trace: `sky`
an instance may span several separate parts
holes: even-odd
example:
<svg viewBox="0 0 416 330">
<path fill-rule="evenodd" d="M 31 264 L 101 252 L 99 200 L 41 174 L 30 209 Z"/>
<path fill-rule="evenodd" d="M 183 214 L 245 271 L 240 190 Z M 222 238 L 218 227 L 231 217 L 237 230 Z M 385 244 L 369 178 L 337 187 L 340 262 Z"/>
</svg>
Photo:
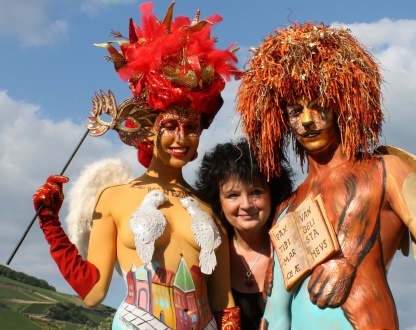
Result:
<svg viewBox="0 0 416 330">
<path fill-rule="evenodd" d="M 32 195 L 49 175 L 60 173 L 84 133 L 92 106 L 91 99 L 96 91 L 112 89 L 119 103 L 130 96 L 127 84 L 118 78 L 111 63 L 105 61 L 106 51 L 92 44 L 111 40 L 110 31 L 117 30 L 128 36 L 128 20 L 131 16 L 136 22 L 140 22 L 139 1 L 127 0 L 0 0 L 0 114 L 4 120 L 0 130 L 0 206 L 3 211 L 0 217 L 0 263 L 5 264 L 33 217 Z M 371 51 L 384 67 L 383 74 L 385 81 L 383 88 L 386 119 L 383 125 L 382 144 L 389 144 L 416 154 L 416 134 L 414 128 L 416 101 L 416 2 L 412 0 L 389 1 L 385 0 L 350 1 L 318 0 L 313 1 L 251 0 L 176 0 L 174 16 L 183 15 L 193 17 L 197 9 L 201 9 L 201 19 L 218 12 L 225 20 L 214 27 L 213 34 L 218 37 L 218 48 L 224 49 L 235 42 L 240 46 L 238 67 L 243 68 L 252 48 L 278 27 L 284 27 L 293 22 L 313 21 L 348 27 Z M 36 222 L 8 267 L 46 280 L 60 291 L 74 293 L 62 278 L 49 254 L 48 247 Z M 71 181 L 65 187 L 65 193 L 77 178 L 83 167 L 93 161 L 113 157 L 122 158 L 138 176 L 145 171 L 137 162 L 135 149 L 121 143 L 116 133 L 111 131 L 100 137 L 87 137 L 65 172 Z M 401 329 L 416 329 L 416 281 L 416 263 L 413 257 L 403 258 L 398 251 L 390 268 L 388 279 L 397 307 Z M 209 130 L 203 132 L 199 149 L 199 158 L 185 167 L 185 176 L 192 185 L 202 154 L 215 145 L 241 136 L 238 117 L 235 113 L 234 104 L 238 82 L 229 82 L 223 93 L 224 104 Z M 126 293 L 121 277 L 115 276 L 104 304 L 117 307 Z M 171 0 L 156 0 L 155 14 L 162 20 Z M 290 159 L 300 181 L 303 175 L 296 160 Z M 67 205 L 63 204 L 61 218 L 65 217 Z"/>
</svg>

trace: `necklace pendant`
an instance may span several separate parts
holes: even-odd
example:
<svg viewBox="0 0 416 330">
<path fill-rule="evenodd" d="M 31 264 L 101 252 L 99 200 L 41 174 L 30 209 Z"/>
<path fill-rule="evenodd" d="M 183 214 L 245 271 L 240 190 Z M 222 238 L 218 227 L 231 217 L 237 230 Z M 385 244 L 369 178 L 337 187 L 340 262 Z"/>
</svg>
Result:
<svg viewBox="0 0 416 330">
<path fill-rule="evenodd" d="M 252 274 L 252 270 L 261 256 L 261 254 L 268 243 L 269 241 L 267 240 L 258 254 L 254 262 L 250 268 L 249 266 L 244 259 L 242 254 L 240 253 L 238 243 L 236 238 L 235 235 L 233 239 L 234 241 L 234 246 L 235 244 L 237 254 L 240 255 L 243 264 L 247 271 L 245 276 L 248 277 L 244 279 L 245 284 L 249 287 L 253 284 L 255 280 L 253 275 Z"/>
<path fill-rule="evenodd" d="M 245 282 L 246 286 L 250 287 L 253 283 L 254 281 L 253 277 L 249 276 L 251 277 L 247 277 L 245 280 Z"/>
</svg>

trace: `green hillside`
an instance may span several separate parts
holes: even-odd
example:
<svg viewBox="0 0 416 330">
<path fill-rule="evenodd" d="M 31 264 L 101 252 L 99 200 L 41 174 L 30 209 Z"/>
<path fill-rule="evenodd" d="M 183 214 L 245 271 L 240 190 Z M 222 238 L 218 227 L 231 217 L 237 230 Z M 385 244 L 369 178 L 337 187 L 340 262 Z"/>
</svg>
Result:
<svg viewBox="0 0 416 330">
<path fill-rule="evenodd" d="M 23 273 L 17 272 L 0 264 L 0 328 L 5 329 L 27 330 L 36 329 L 60 329 L 77 330 L 98 329 L 102 330 L 107 329 L 111 329 L 111 322 L 115 309 L 104 305 L 100 305 L 94 308 L 88 308 L 84 307 L 80 299 L 76 296 L 57 292 L 54 287 L 48 285 L 45 281 L 37 279 Z"/>
</svg>

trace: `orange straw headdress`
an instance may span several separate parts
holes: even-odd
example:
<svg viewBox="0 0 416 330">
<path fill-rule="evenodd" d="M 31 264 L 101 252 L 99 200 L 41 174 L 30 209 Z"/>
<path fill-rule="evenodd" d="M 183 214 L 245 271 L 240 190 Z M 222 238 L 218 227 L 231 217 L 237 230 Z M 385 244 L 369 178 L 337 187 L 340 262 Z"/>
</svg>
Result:
<svg viewBox="0 0 416 330">
<path fill-rule="evenodd" d="M 225 80 L 229 80 L 233 76 L 237 78 L 239 73 L 236 67 L 237 59 L 231 46 L 225 50 L 215 49 L 215 40 L 211 35 L 211 26 L 223 20 L 217 13 L 204 20 L 199 21 L 199 10 L 192 22 L 189 17 L 180 16 L 172 21 L 174 1 L 170 6 L 163 21 L 159 21 L 153 12 L 153 4 L 149 2 L 139 5 L 142 15 L 140 28 L 130 19 L 128 39 L 123 37 L 120 32 L 112 31 L 112 35 L 118 40 L 95 45 L 107 48 L 110 54 L 107 59 L 112 61 L 120 79 L 128 81 L 133 97 L 116 106 L 114 96 L 110 91 L 109 96 L 102 92 L 93 99 L 94 109 L 90 118 L 90 135 L 99 135 L 111 128 L 116 129 L 124 142 L 139 148 L 139 160 L 146 168 L 150 163 L 150 159 L 140 158 L 140 153 L 146 153 L 149 157 L 152 151 L 151 144 L 147 138 L 150 134 L 146 127 L 151 126 L 158 111 L 163 111 L 171 107 L 184 108 L 204 114 L 203 128 L 207 128 L 223 103 L 221 92 L 225 86 Z M 98 117 L 104 113 L 109 114 L 112 120 L 109 124 Z M 119 44 L 120 51 L 116 49 L 112 44 Z"/>
<path fill-rule="evenodd" d="M 248 69 L 244 74 L 238 93 L 237 112 L 241 114 L 242 128 L 251 144 L 264 173 L 270 177 L 279 174 L 280 157 L 286 157 L 286 149 L 291 139 L 295 139 L 291 132 L 286 112 L 287 105 L 303 97 L 313 100 L 318 99 L 321 104 L 333 110 L 337 117 L 344 151 L 350 159 L 361 151 L 365 152 L 364 157 L 370 157 L 366 152 L 371 151 L 377 146 L 383 118 L 381 101 L 382 95 L 380 88 L 382 81 L 379 64 L 360 42 L 347 29 L 330 27 L 324 25 L 309 22 L 302 24 L 296 23 L 284 29 L 276 29 L 273 35 L 266 37 L 248 62 Z M 306 152 L 296 143 L 295 151 L 300 157 L 302 166 Z"/>
</svg>

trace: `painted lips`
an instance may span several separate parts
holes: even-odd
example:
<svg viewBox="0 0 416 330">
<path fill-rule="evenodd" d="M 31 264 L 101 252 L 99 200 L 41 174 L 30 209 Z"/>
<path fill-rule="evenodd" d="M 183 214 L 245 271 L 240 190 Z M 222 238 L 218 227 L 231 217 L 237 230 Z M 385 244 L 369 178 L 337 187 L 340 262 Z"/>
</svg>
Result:
<svg viewBox="0 0 416 330">
<path fill-rule="evenodd" d="M 180 158 L 185 157 L 187 155 L 189 148 L 186 148 L 182 147 L 180 148 L 169 148 L 169 151 L 172 156 Z"/>
<path fill-rule="evenodd" d="M 311 132 L 308 132 L 304 134 L 299 135 L 303 138 L 313 138 L 317 136 L 322 132 L 320 131 L 315 131 Z"/>
</svg>

